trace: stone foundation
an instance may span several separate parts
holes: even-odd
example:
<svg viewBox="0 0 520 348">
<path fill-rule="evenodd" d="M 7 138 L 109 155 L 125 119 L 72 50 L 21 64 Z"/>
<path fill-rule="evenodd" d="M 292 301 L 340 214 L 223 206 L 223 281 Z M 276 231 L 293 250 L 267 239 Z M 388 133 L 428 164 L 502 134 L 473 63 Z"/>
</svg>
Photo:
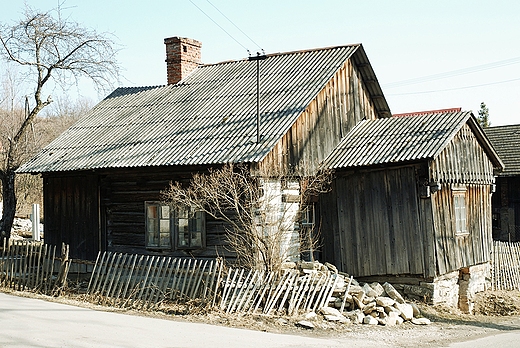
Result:
<svg viewBox="0 0 520 348">
<path fill-rule="evenodd" d="M 490 263 L 484 263 L 477 265 L 463 268 L 435 278 L 431 282 L 427 281 L 419 281 L 414 284 L 397 283 L 399 278 L 396 278 L 396 282 L 391 282 L 398 291 L 408 298 L 413 300 L 417 300 L 435 305 L 442 304 L 457 308 L 466 313 L 472 313 L 473 309 L 475 294 L 486 290 L 490 288 Z"/>
</svg>

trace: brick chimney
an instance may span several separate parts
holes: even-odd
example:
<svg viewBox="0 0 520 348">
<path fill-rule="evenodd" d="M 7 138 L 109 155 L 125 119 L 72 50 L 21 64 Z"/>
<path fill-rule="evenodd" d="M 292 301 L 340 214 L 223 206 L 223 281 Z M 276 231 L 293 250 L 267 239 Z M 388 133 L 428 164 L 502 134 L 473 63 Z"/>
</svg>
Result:
<svg viewBox="0 0 520 348">
<path fill-rule="evenodd" d="M 167 80 L 168 84 L 175 84 L 184 78 L 201 64 L 201 49 L 202 43 L 194 39 L 177 37 L 163 39 L 166 46 Z"/>
</svg>

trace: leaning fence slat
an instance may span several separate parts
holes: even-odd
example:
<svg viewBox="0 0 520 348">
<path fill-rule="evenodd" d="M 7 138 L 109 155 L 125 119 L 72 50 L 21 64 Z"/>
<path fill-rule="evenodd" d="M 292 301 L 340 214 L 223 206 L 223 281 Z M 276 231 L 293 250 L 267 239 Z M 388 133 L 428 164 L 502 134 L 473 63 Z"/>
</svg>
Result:
<svg viewBox="0 0 520 348">
<path fill-rule="evenodd" d="M 235 284 L 235 290 L 234 295 L 231 299 L 229 304 L 228 305 L 227 313 L 233 312 L 236 306 L 240 301 L 246 288 L 247 288 L 249 279 L 252 273 L 252 269 L 250 269 L 245 279 L 241 280 L 244 270 L 241 272 L 239 281 Z M 241 284 L 241 285 L 239 289 L 239 284 Z"/>
<path fill-rule="evenodd" d="M 99 251 L 97 255 L 95 264 L 94 265 L 87 289 L 87 293 L 91 295 L 91 291 L 95 285 L 95 281 L 97 280 L 97 272 L 99 267 L 98 266 L 100 262 L 99 258 L 100 260 L 101 251 Z M 104 252 L 103 255 L 103 259 L 105 255 L 105 253 Z"/>
</svg>

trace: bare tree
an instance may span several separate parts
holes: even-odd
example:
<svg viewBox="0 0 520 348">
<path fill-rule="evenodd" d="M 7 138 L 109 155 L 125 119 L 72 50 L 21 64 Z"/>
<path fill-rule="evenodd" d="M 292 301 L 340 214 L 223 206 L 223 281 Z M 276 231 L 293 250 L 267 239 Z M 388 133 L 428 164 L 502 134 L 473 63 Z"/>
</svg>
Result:
<svg viewBox="0 0 520 348">
<path fill-rule="evenodd" d="M 111 86 L 110 82 L 118 77 L 120 69 L 115 59 L 116 51 L 114 43 L 110 36 L 86 29 L 71 20 L 62 18 L 59 7 L 48 12 L 41 12 L 27 7 L 23 19 L 12 25 L 0 24 L 0 55 L 7 65 L 17 65 L 32 96 L 31 100 L 26 100 L 22 113 L 12 114 L 11 118 L 17 120 L 12 131 L 2 143 L 2 154 L 0 172 L 4 207 L 0 227 L 1 235 L 9 237 L 16 210 L 15 171 L 35 150 L 29 140 L 36 119 L 41 110 L 51 104 L 52 99 L 49 95 L 45 100 L 42 95 L 45 90 L 60 86 L 65 89 L 78 82 L 82 78 L 90 79 L 100 91 Z"/>
<path fill-rule="evenodd" d="M 298 226 L 300 218 L 311 198 L 329 190 L 332 174 L 328 171 L 321 172 L 311 177 L 265 172 L 252 174 L 247 166 L 226 165 L 219 169 L 211 170 L 206 174 L 195 174 L 187 187 L 178 182 L 172 182 L 167 190 L 163 191 L 163 200 L 173 206 L 186 206 L 199 211 L 203 211 L 216 219 L 224 222 L 229 249 L 236 254 L 238 264 L 245 267 L 258 268 L 273 271 L 279 270 L 283 262 L 305 251 L 310 252 L 316 247 L 316 236 Z"/>
</svg>

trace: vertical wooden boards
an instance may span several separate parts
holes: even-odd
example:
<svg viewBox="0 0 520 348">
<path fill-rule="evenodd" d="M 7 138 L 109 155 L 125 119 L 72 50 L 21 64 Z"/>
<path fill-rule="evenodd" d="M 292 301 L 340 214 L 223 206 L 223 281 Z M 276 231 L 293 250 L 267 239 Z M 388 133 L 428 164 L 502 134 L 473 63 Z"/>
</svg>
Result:
<svg viewBox="0 0 520 348">
<path fill-rule="evenodd" d="M 27 290 L 39 292 L 50 295 L 59 290 L 66 284 L 69 263 L 68 250 L 67 246 L 63 246 L 60 258 L 55 257 L 56 246 L 50 246 L 38 241 L 14 240 L 3 239 L 2 258 L 0 261 L 0 284 L 4 286 L 23 291 Z M 60 261 L 58 266 L 54 269 L 54 264 Z"/>
<path fill-rule="evenodd" d="M 82 259 L 95 259 L 99 248 L 99 225 L 98 202 L 97 176 L 90 174 L 64 176 L 44 176 L 44 199 L 45 242 L 54 245 L 65 243 L 71 246 L 71 257 Z"/>
<path fill-rule="evenodd" d="M 362 75 L 351 61 L 347 60 L 317 95 L 300 114 L 289 130 L 262 161 L 261 166 L 268 168 L 287 169 L 304 163 L 311 172 L 317 169 L 318 164 L 325 159 L 347 133 L 363 119 L 376 119 L 376 113 L 374 104 L 370 97 L 363 80 Z"/>
<path fill-rule="evenodd" d="M 450 272 L 465 267 L 490 261 L 490 246 L 492 238 L 491 223 L 491 201 L 490 186 L 474 184 L 457 185 L 462 188 L 465 195 L 467 233 L 457 233 L 455 229 L 455 213 L 453 209 L 453 191 L 450 184 L 443 184 L 441 190 L 432 195 L 436 242 L 436 256 L 440 274 Z"/>
<path fill-rule="evenodd" d="M 337 173 L 335 181 L 335 197 L 337 201 L 337 224 L 328 224 L 336 230 L 332 234 L 339 234 L 339 244 L 334 245 L 334 252 L 340 256 L 342 270 L 356 276 L 387 275 L 391 274 L 395 275 L 408 274 L 421 275 L 426 274 L 425 253 L 428 249 L 425 245 L 425 225 L 420 222 L 419 206 L 415 170 L 415 166 L 367 171 Z"/>
<path fill-rule="evenodd" d="M 492 241 L 492 256 L 491 260 L 492 288 L 494 290 L 520 290 L 520 242 L 514 242 Z"/>
<path fill-rule="evenodd" d="M 222 260 L 173 259 L 169 257 L 103 252 L 99 254 L 87 290 L 88 295 L 99 296 L 101 302 L 109 302 L 116 306 L 123 307 L 150 308 L 160 305 L 163 301 L 178 300 L 200 299 L 211 301 L 214 297 L 219 286 L 218 278 L 222 270 Z"/>
</svg>

